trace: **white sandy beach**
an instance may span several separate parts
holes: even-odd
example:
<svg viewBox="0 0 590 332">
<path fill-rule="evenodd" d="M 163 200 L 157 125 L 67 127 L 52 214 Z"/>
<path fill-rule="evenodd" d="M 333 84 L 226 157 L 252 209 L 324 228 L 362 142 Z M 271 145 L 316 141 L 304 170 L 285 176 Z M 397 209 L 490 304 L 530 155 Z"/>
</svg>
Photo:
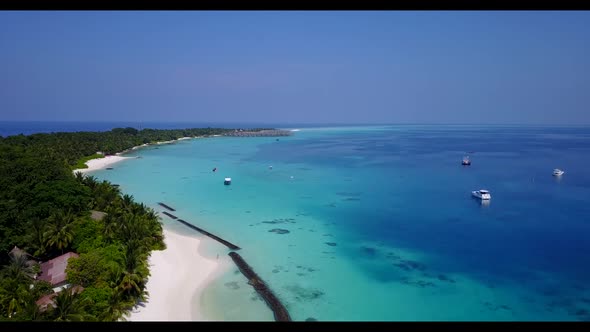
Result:
<svg viewBox="0 0 590 332">
<path fill-rule="evenodd" d="M 78 172 L 84 173 L 101 169 L 105 168 L 111 165 L 120 161 L 129 159 L 133 159 L 132 157 L 128 157 L 118 156 L 107 156 L 103 158 L 92 159 L 84 163 L 89 167 L 85 169 L 77 169 L 73 170 L 74 174 Z"/>
<path fill-rule="evenodd" d="M 177 140 L 170 140 L 168 141 L 159 141 L 155 143 L 156 145 L 171 144 L 177 142 Z"/>
<path fill-rule="evenodd" d="M 148 300 L 135 308 L 127 319 L 129 321 L 187 321 L 194 320 L 193 312 L 200 312 L 200 301 L 193 303 L 193 298 L 197 298 L 204 288 L 215 276 L 217 269 L 220 264 L 217 260 L 205 258 L 199 254 L 198 249 L 201 241 L 197 238 L 181 235 L 164 229 L 165 242 L 168 249 L 161 251 L 153 251 L 149 259 L 150 269 L 151 274 L 146 285 L 149 296 Z"/>
<path fill-rule="evenodd" d="M 131 150 L 135 150 L 143 147 L 149 146 L 150 145 L 146 143 L 138 146 L 134 146 L 136 147 L 131 148 Z"/>
</svg>

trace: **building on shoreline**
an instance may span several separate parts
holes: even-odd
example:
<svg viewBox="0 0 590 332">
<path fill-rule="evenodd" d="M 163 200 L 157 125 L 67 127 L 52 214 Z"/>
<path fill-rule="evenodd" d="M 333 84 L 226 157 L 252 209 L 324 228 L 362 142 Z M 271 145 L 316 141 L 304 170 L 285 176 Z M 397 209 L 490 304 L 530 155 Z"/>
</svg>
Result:
<svg viewBox="0 0 590 332">
<path fill-rule="evenodd" d="M 52 285 L 54 292 L 58 293 L 60 291 L 65 288 L 68 288 L 66 270 L 69 259 L 73 257 L 77 258 L 79 255 L 73 252 L 69 252 L 65 254 L 57 257 L 46 262 L 40 264 L 41 269 L 41 273 L 37 277 L 38 280 L 43 280 L 48 282 Z"/>
<path fill-rule="evenodd" d="M 270 130 L 250 131 L 246 131 L 241 129 L 237 129 L 231 132 L 224 134 L 224 136 L 241 137 L 269 137 L 284 136 L 288 136 L 292 135 L 292 132 L 287 130 Z"/>
</svg>

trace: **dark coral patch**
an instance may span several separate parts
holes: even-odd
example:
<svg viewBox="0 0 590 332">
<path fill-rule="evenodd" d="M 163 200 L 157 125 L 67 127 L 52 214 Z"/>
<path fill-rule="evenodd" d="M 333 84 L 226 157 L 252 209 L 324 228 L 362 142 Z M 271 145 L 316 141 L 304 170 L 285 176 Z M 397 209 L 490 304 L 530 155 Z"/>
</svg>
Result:
<svg viewBox="0 0 590 332">
<path fill-rule="evenodd" d="M 286 234 L 290 233 L 290 231 L 285 229 L 273 229 L 268 231 L 269 232 L 271 232 L 279 234 Z"/>
</svg>

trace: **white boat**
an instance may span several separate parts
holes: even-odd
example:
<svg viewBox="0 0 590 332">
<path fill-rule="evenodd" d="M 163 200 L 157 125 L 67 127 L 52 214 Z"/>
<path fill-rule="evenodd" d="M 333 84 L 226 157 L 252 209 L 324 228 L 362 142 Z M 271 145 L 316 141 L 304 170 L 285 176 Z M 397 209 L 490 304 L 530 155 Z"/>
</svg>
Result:
<svg viewBox="0 0 590 332">
<path fill-rule="evenodd" d="M 473 196 L 480 199 L 485 200 L 487 200 L 491 199 L 491 196 L 488 190 L 480 189 L 481 190 L 473 191 L 472 194 Z"/>
<path fill-rule="evenodd" d="M 462 165 L 471 165 L 471 160 L 470 162 L 469 156 L 465 156 L 462 161 Z"/>
<path fill-rule="evenodd" d="M 231 178 L 227 177 L 229 178 L 225 178 L 224 180 L 224 184 L 226 185 L 230 185 L 231 183 Z"/>
<path fill-rule="evenodd" d="M 559 169 L 554 169 L 553 171 L 553 175 L 555 176 L 559 176 L 564 174 L 564 171 Z"/>
</svg>

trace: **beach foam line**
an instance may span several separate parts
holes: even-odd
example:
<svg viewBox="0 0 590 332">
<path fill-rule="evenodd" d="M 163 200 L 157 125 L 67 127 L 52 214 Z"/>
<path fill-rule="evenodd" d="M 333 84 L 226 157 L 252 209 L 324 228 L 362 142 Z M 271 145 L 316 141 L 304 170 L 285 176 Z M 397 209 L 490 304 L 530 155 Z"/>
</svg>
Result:
<svg viewBox="0 0 590 332">
<path fill-rule="evenodd" d="M 218 269 L 222 265 L 219 261 L 201 256 L 198 250 L 202 240 L 197 238 L 183 235 L 164 229 L 164 239 L 167 248 L 162 251 L 152 251 L 149 258 L 150 276 L 146 284 L 146 289 L 149 294 L 148 301 L 138 304 L 131 312 L 127 320 L 132 321 L 189 321 L 194 320 L 193 311 L 201 312 L 200 301 L 193 302 L 193 298 L 200 298 L 201 293 L 214 278 Z"/>
</svg>

